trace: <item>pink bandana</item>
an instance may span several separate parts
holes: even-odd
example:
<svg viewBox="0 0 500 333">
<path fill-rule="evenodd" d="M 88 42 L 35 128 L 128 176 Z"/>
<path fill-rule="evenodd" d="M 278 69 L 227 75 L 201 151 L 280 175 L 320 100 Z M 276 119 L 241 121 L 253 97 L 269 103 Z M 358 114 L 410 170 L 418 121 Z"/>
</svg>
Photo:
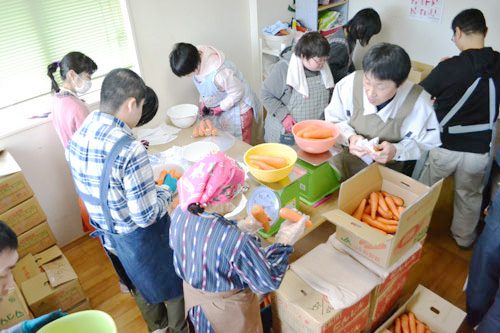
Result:
<svg viewBox="0 0 500 333">
<path fill-rule="evenodd" d="M 222 204 L 230 201 L 240 189 L 244 182 L 245 174 L 235 161 L 227 156 L 222 152 L 209 155 L 197 162 L 188 169 L 179 180 L 178 185 L 179 200 L 181 209 L 186 211 L 189 205 L 193 203 L 197 203 L 204 207 L 210 204 Z"/>
</svg>

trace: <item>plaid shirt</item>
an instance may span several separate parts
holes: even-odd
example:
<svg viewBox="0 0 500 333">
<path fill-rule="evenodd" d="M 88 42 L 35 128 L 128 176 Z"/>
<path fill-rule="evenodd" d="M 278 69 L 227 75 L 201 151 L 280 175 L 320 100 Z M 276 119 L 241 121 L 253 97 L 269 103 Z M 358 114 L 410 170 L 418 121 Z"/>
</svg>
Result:
<svg viewBox="0 0 500 333">
<path fill-rule="evenodd" d="M 139 227 L 145 228 L 167 213 L 167 206 L 171 203 L 172 195 L 170 191 L 155 185 L 152 169 L 145 149 L 142 144 L 135 140 L 131 130 L 125 123 L 111 115 L 101 112 L 93 112 L 86 119 L 82 126 L 72 137 L 66 150 L 66 157 L 78 192 L 99 198 L 99 191 L 100 179 L 106 157 L 116 142 L 123 136 L 129 136 L 134 140 L 122 149 L 117 157 L 111 170 L 110 188 L 107 199 L 113 221 L 112 222 L 116 233 L 129 233 Z M 104 215 L 100 206 L 85 202 L 91 220 L 102 229 L 108 230 Z M 108 239 L 105 236 L 102 240 L 104 246 L 109 250 L 113 249 Z"/>
</svg>

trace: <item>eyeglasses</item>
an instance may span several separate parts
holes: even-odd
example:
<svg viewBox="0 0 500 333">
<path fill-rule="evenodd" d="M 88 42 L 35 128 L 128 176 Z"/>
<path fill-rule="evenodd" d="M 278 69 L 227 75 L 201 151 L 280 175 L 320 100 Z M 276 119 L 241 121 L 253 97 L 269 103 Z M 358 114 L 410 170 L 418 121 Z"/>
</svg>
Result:
<svg viewBox="0 0 500 333">
<path fill-rule="evenodd" d="M 318 65 L 324 65 L 327 61 L 328 58 L 326 57 L 319 58 L 317 57 L 312 57 L 314 58 L 310 58 Z"/>
</svg>

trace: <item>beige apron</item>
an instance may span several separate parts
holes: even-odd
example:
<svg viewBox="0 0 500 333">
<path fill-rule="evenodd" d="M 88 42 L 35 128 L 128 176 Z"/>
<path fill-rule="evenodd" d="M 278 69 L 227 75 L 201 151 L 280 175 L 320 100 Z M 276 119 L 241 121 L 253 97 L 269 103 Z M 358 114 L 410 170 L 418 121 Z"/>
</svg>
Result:
<svg viewBox="0 0 500 333">
<path fill-rule="evenodd" d="M 353 110 L 349 125 L 354 129 L 356 133 L 370 140 L 371 139 L 378 136 L 381 142 L 385 141 L 396 143 L 402 140 L 401 133 L 401 126 L 404 121 L 412 111 L 417 100 L 423 89 L 420 85 L 414 85 L 410 91 L 393 119 L 389 118 L 386 122 L 382 121 L 377 114 L 364 115 L 363 94 L 364 89 L 363 84 L 363 71 L 356 71 L 354 75 L 353 94 Z M 333 158 L 332 163 L 334 167 L 340 170 L 344 179 L 349 178 L 367 166 L 367 164 L 358 157 L 349 153 L 349 148 L 345 146 L 344 150 Z M 389 161 L 386 166 L 397 171 L 401 172 L 404 165 L 404 161 Z"/>
<path fill-rule="evenodd" d="M 200 306 L 215 332 L 220 333 L 228 332 L 235 333 L 262 333 L 263 329 L 261 320 L 258 296 L 248 289 L 212 293 L 199 290 L 184 282 L 183 285 L 184 290 L 185 312 L 186 317 L 190 309 L 196 306 Z"/>
</svg>

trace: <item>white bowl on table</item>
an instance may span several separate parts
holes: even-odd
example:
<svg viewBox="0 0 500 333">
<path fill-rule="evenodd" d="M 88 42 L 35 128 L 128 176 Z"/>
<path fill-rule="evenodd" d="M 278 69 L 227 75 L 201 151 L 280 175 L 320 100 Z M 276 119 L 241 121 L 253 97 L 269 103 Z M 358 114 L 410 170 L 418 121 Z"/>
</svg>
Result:
<svg viewBox="0 0 500 333">
<path fill-rule="evenodd" d="M 213 142 L 205 141 L 199 141 L 187 145 L 183 147 L 182 155 L 183 159 L 184 159 L 191 163 L 196 163 L 207 155 L 213 153 L 220 151 L 219 146 Z"/>
<path fill-rule="evenodd" d="M 198 113 L 198 106 L 191 104 L 180 104 L 171 107 L 167 110 L 167 114 L 174 126 L 181 128 L 188 128 L 192 126 L 196 121 Z"/>
</svg>

